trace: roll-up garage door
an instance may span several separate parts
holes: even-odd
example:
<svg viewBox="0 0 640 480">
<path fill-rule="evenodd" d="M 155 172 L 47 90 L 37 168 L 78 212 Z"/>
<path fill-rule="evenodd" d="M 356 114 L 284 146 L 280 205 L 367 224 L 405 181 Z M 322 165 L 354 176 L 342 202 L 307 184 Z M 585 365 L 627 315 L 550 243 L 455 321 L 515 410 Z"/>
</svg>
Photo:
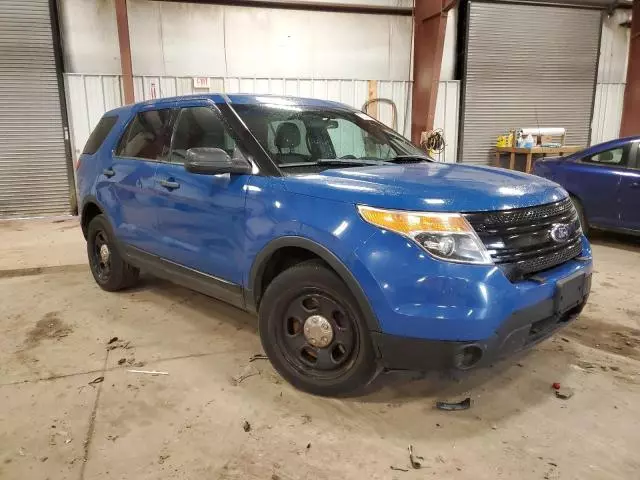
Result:
<svg viewBox="0 0 640 480">
<path fill-rule="evenodd" d="M 469 14 L 460 160 L 467 163 L 486 164 L 493 161 L 496 136 L 518 127 L 564 127 L 567 131 L 566 144 L 588 146 L 600 35 L 601 11 L 565 7 L 496 3 L 471 2 Z"/>
<path fill-rule="evenodd" d="M 33 216 L 66 213 L 70 210 L 68 174 L 60 100 L 49 6 L 49 0 L 0 0 L 0 217 Z"/>
</svg>

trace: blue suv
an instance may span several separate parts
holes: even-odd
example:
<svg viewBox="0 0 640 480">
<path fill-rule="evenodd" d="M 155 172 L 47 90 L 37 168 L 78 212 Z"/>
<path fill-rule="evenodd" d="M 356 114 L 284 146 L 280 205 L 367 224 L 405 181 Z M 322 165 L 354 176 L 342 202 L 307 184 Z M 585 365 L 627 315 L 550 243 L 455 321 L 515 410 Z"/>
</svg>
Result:
<svg viewBox="0 0 640 480">
<path fill-rule="evenodd" d="M 567 191 L 551 181 L 522 173 L 480 166 L 438 164 L 396 132 L 359 111 L 335 102 L 285 97 L 211 94 L 150 101 L 118 108 L 105 114 L 91 135 L 77 165 L 82 224 L 92 274 L 101 288 L 112 292 L 135 284 L 141 269 L 258 314 L 262 347 L 278 372 L 297 388 L 320 395 L 341 395 L 355 392 L 384 370 L 469 369 L 530 346 L 576 317 L 585 305 L 591 285 L 592 254 Z"/>
</svg>

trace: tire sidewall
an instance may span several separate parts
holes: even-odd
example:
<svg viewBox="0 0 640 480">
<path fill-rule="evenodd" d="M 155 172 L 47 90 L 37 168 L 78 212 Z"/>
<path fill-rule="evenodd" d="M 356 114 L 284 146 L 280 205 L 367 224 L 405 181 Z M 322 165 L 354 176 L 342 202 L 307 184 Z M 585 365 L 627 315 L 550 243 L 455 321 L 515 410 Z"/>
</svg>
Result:
<svg viewBox="0 0 640 480">
<path fill-rule="evenodd" d="M 108 291 L 119 290 L 123 278 L 125 265 L 117 250 L 110 225 L 104 215 L 99 215 L 92 219 L 89 224 L 87 236 L 87 252 L 91 272 L 97 284 L 102 288 Z M 96 237 L 99 232 L 103 232 L 107 242 L 110 252 L 110 274 L 106 280 L 101 279 L 97 273 L 97 266 L 95 263 L 94 253 Z"/>
<path fill-rule="evenodd" d="M 316 263 L 299 265 L 286 270 L 273 280 L 267 289 L 261 303 L 259 313 L 260 323 L 259 327 L 262 344 L 275 369 L 295 387 L 313 394 L 327 396 L 341 396 L 351 394 L 367 385 L 375 375 L 376 367 L 375 356 L 368 329 L 355 299 L 345 284 L 335 273 Z M 357 341 L 346 371 L 337 377 L 325 378 L 305 375 L 296 368 L 288 359 L 283 346 L 278 344 L 279 338 L 278 329 L 283 328 L 283 318 L 289 303 L 305 291 L 312 293 L 322 292 L 340 303 L 345 309 L 352 321 Z"/>
</svg>

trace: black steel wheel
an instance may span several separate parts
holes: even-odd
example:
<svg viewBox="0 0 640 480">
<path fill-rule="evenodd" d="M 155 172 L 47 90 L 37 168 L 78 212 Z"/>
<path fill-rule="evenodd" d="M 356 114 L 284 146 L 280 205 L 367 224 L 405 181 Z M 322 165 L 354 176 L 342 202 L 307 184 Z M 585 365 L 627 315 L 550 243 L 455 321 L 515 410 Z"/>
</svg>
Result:
<svg viewBox="0 0 640 480">
<path fill-rule="evenodd" d="M 89 222 L 87 237 L 87 250 L 90 267 L 95 280 L 102 289 L 109 291 L 115 291 L 132 286 L 137 281 L 139 274 L 139 270 L 126 262 L 120 255 L 116 248 L 109 223 L 103 215 L 98 215 Z"/>
<path fill-rule="evenodd" d="M 283 325 L 278 330 L 280 337 L 278 342 L 285 351 L 287 357 L 294 367 L 309 375 L 324 377 L 340 374 L 342 369 L 347 366 L 352 355 L 358 344 L 358 333 L 353 320 L 345 307 L 337 300 L 332 298 L 323 291 L 306 291 L 290 301 L 282 320 Z"/>
<path fill-rule="evenodd" d="M 288 381 L 301 390 L 320 395 L 342 395 L 355 392 L 370 382 L 376 374 L 376 365 L 372 344 L 364 321 L 354 298 L 340 278 L 321 263 L 314 261 L 297 265 L 283 272 L 269 285 L 260 305 L 260 333 L 263 346 L 273 365 Z"/>
</svg>

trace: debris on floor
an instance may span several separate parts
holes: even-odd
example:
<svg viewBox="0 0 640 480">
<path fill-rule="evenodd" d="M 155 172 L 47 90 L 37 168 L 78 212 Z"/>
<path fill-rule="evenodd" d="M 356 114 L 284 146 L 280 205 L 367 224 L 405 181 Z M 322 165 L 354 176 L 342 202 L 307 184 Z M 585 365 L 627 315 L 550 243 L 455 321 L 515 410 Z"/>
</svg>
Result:
<svg viewBox="0 0 640 480">
<path fill-rule="evenodd" d="M 552 388 L 555 390 L 559 390 L 561 387 L 560 383 L 556 382 L 555 381 L 552 385 Z"/>
<path fill-rule="evenodd" d="M 126 358 L 122 358 L 118 360 L 118 365 L 122 365 L 126 362 Z"/>
<path fill-rule="evenodd" d="M 422 456 L 414 455 L 413 446 L 411 445 L 410 444 L 408 448 L 410 463 L 413 469 L 418 469 L 422 468 L 422 463 L 420 462 L 425 460 Z"/>
<path fill-rule="evenodd" d="M 306 447 L 307 450 L 311 448 L 311 443 L 308 443 Z"/>
<path fill-rule="evenodd" d="M 260 374 L 260 371 L 251 365 L 247 365 L 242 372 L 232 377 L 231 381 L 232 385 L 236 386 L 243 382 L 246 379 Z"/>
<path fill-rule="evenodd" d="M 559 389 L 555 390 L 555 393 L 556 397 L 565 400 L 569 399 L 574 395 L 574 391 L 571 389 L 567 387 L 562 387 Z"/>
<path fill-rule="evenodd" d="M 250 432 L 251 430 L 251 424 L 247 421 L 245 420 L 243 423 L 243 430 L 246 432 Z"/>
<path fill-rule="evenodd" d="M 463 410 L 469 409 L 471 405 L 471 399 L 472 398 L 468 397 L 463 400 L 459 402 L 451 402 L 437 401 L 435 405 L 437 409 L 448 411 L 452 411 Z"/>
<path fill-rule="evenodd" d="M 405 468 L 394 466 L 390 466 L 390 469 L 393 470 L 398 471 L 407 472 L 410 470 Z"/>
<path fill-rule="evenodd" d="M 156 375 L 154 376 L 161 375 L 169 375 L 169 372 L 161 371 L 157 371 L 153 370 L 153 371 L 144 370 L 140 370 L 128 369 L 127 372 L 132 373 L 143 374 Z"/>
<path fill-rule="evenodd" d="M 107 344 L 107 348 L 106 346 L 107 351 L 111 351 L 120 348 L 125 349 L 129 349 L 133 348 L 129 341 L 124 341 L 120 339 L 117 337 L 112 337 Z"/>
<path fill-rule="evenodd" d="M 302 424 L 307 424 L 312 422 L 312 418 L 311 416 L 307 414 L 304 414 L 300 417 L 302 417 Z"/>
<path fill-rule="evenodd" d="M 250 357 L 249 362 L 252 362 L 258 360 L 268 360 L 268 357 L 264 354 L 255 354 Z"/>
<path fill-rule="evenodd" d="M 168 455 L 160 455 L 158 461 L 159 464 L 162 464 L 171 456 L 167 454 Z"/>
<path fill-rule="evenodd" d="M 101 383 L 104 381 L 104 376 L 100 376 L 94 379 L 87 383 L 90 385 L 93 385 Z"/>
</svg>

